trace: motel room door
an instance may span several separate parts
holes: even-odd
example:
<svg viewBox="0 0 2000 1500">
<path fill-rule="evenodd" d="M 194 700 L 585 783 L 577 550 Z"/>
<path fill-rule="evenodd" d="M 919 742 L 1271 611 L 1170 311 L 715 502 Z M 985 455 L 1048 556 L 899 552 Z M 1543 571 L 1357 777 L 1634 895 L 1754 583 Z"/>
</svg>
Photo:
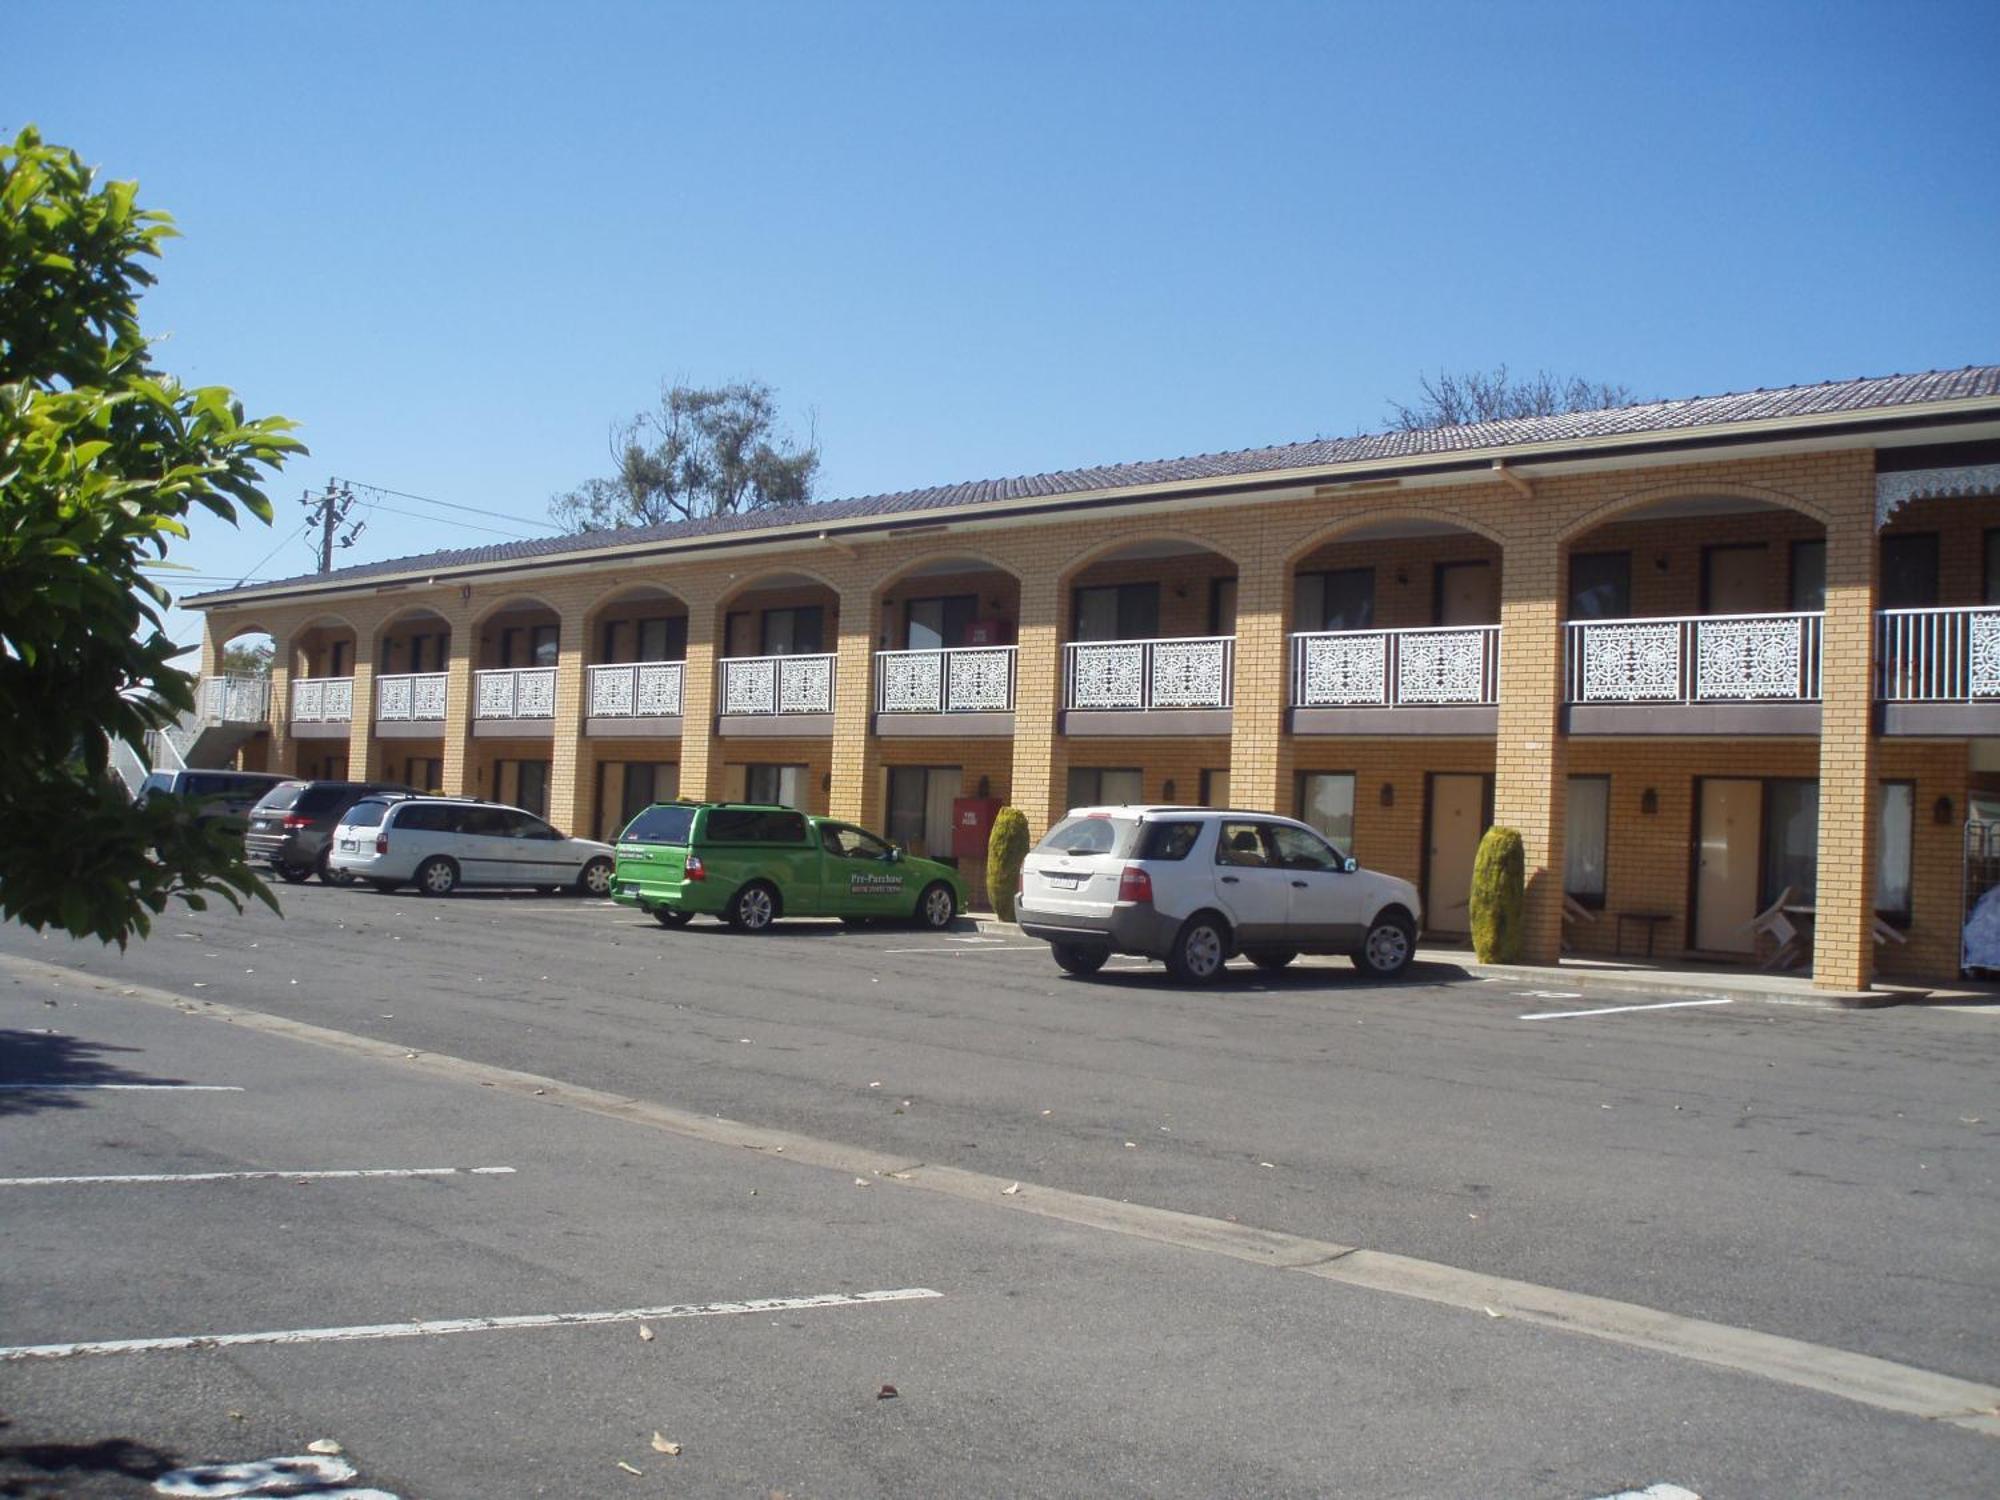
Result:
<svg viewBox="0 0 2000 1500">
<path fill-rule="evenodd" d="M 1764 787 L 1758 780 L 1703 778 L 1699 784 L 1695 895 L 1695 948 L 1704 952 L 1746 954 L 1754 952 L 1755 936 L 1747 926 L 1758 915 Z"/>
<path fill-rule="evenodd" d="M 1491 821 L 1492 777 L 1480 774 L 1431 773 L 1427 778 L 1424 928 L 1428 933 L 1469 934 L 1469 893 L 1478 844 Z"/>
</svg>

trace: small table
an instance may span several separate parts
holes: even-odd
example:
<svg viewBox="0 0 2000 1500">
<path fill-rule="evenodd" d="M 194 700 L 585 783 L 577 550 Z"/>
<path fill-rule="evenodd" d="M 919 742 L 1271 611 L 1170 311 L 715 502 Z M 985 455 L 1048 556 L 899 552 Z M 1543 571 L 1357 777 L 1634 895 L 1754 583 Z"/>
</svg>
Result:
<svg viewBox="0 0 2000 1500">
<path fill-rule="evenodd" d="M 1653 912 L 1620 912 L 1616 913 L 1615 952 L 1622 957 L 1625 947 L 1624 931 L 1628 922 L 1641 924 L 1645 937 L 1645 957 L 1649 959 L 1654 956 L 1655 934 L 1661 925 L 1674 919 L 1671 913 Z"/>
</svg>

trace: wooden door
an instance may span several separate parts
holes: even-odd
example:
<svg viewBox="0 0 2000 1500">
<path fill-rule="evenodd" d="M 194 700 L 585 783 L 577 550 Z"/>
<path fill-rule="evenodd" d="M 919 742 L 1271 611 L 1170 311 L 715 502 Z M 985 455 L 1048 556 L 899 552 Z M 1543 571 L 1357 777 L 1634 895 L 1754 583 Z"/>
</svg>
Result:
<svg viewBox="0 0 2000 1500">
<path fill-rule="evenodd" d="M 1469 894 L 1477 848 L 1490 820 L 1489 778 L 1483 775 L 1437 773 L 1427 778 L 1426 825 L 1428 832 L 1424 898 L 1424 927 L 1427 933 L 1462 935 L 1470 933 Z"/>
<path fill-rule="evenodd" d="M 1481 562 L 1443 564 L 1438 568 L 1436 612 L 1440 626 L 1465 626 L 1493 624 L 1498 621 L 1497 579 L 1491 563 Z"/>
<path fill-rule="evenodd" d="M 1706 952 L 1752 954 L 1755 940 L 1747 926 L 1758 914 L 1759 874 L 1762 825 L 1762 784 L 1755 780 L 1704 778 L 1700 783 L 1696 837 L 1695 948 Z"/>
<path fill-rule="evenodd" d="M 1768 612 L 1772 607 L 1769 559 L 1764 545 L 1710 547 L 1704 551 L 1703 601 L 1705 613 L 1712 615 L 1732 615 Z"/>
</svg>

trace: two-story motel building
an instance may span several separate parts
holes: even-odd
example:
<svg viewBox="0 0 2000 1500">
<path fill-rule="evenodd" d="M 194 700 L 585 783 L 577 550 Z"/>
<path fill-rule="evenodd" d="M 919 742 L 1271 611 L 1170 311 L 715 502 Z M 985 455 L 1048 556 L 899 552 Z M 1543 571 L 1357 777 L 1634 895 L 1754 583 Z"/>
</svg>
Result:
<svg viewBox="0 0 2000 1500">
<path fill-rule="evenodd" d="M 1548 963 L 1563 950 L 1761 962 L 1755 918 L 1778 903 L 1809 936 L 1816 983 L 1852 990 L 1881 975 L 1941 979 L 1958 972 L 1967 822 L 1983 790 L 2000 791 L 2000 367 L 1981 367 L 985 481 L 681 524 L 451 550 L 203 595 L 205 711 L 249 720 L 241 763 L 318 776 L 382 777 L 527 804 L 574 831 L 609 836 L 635 808 L 672 795 L 777 799 L 866 823 L 920 848 L 948 853 L 952 797 L 988 794 L 1023 808 L 1037 834 L 1074 803 L 1145 800 L 1273 809 L 1309 818 L 1367 864 L 1418 881 L 1432 934 L 1462 932 L 1473 847 L 1489 822 L 1521 830 L 1530 867 L 1529 957 Z M 215 674 L 225 643 L 265 631 L 278 647 L 268 693 L 236 692 Z"/>
</svg>

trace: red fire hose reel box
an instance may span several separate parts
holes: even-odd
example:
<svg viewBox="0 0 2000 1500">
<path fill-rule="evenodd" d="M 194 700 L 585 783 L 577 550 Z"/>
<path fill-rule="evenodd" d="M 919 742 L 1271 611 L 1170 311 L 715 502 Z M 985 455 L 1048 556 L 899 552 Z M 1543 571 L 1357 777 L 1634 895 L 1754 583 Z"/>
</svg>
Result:
<svg viewBox="0 0 2000 1500">
<path fill-rule="evenodd" d="M 973 861 L 983 868 L 993 823 L 1002 802 L 995 798 L 960 797 L 954 799 L 952 813 L 952 854 L 959 861 Z"/>
</svg>

